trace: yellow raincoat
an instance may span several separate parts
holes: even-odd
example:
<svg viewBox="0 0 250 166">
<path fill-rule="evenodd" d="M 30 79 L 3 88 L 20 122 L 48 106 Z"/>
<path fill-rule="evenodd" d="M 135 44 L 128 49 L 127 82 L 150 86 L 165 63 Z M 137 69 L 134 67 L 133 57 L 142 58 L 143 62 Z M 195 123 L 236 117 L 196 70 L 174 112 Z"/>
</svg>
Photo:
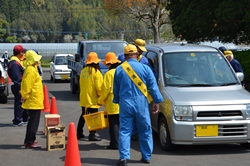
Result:
<svg viewBox="0 0 250 166">
<path fill-rule="evenodd" d="M 24 100 L 26 101 L 22 103 L 22 107 L 23 109 L 36 110 L 40 110 L 44 109 L 44 105 L 43 100 L 44 102 L 44 97 L 42 81 L 37 69 L 36 62 L 37 60 L 38 62 L 41 58 L 42 57 L 38 55 L 32 50 L 28 50 L 26 53 L 26 69 L 25 69 L 21 84 L 21 91 L 20 91 L 22 98 L 26 99 Z"/>
<path fill-rule="evenodd" d="M 107 112 L 109 115 L 114 114 L 119 114 L 119 105 L 112 102 L 113 100 L 114 95 L 113 94 L 113 84 L 115 69 L 110 69 L 112 70 L 107 71 L 104 76 L 104 80 L 102 86 L 102 91 L 101 95 L 98 99 L 98 103 L 102 105 L 106 104 L 105 105 L 105 108 Z"/>
<path fill-rule="evenodd" d="M 80 97 L 79 95 L 80 101 L 80 105 L 81 107 L 94 108 L 99 108 L 100 106 L 98 104 L 97 100 L 101 93 L 101 88 L 103 81 L 103 77 L 101 72 L 92 67 L 88 66 L 87 66 L 81 71 L 80 78 Z"/>
</svg>

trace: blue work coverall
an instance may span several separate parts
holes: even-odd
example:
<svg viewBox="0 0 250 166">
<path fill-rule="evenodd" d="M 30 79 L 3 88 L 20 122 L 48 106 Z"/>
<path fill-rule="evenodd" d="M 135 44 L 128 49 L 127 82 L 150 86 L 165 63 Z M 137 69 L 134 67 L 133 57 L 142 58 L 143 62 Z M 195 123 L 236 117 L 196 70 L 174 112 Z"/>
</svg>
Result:
<svg viewBox="0 0 250 166">
<path fill-rule="evenodd" d="M 157 74 L 153 68 L 150 64 L 148 60 L 145 56 L 141 55 L 140 55 L 138 59 L 137 58 L 138 62 L 139 62 L 146 65 L 150 67 L 150 68 L 153 72 L 154 75 L 157 79 Z M 118 57 L 118 61 L 119 60 L 122 62 L 126 61 L 125 60 L 125 56 L 123 52 L 122 55 L 121 53 Z M 132 133 L 133 135 L 137 135 L 138 133 L 137 134 L 137 129 L 134 125 Z"/>
<path fill-rule="evenodd" d="M 140 149 L 141 147 L 142 158 L 146 160 L 150 160 L 152 155 L 153 147 L 153 142 L 151 125 L 149 107 L 147 99 L 137 87 L 125 72 L 121 66 L 117 66 L 114 78 L 114 85 L 113 89 L 114 97 L 113 102 L 119 104 L 120 108 L 120 113 L 119 146 L 119 152 L 121 160 L 126 159 L 130 159 L 130 139 L 134 124 L 134 122 L 138 130 Z M 164 101 L 164 100 L 160 92 L 153 73 L 151 69 L 147 66 L 139 62 L 135 59 L 129 59 L 128 62 L 133 69 L 145 84 L 147 87 L 155 103 L 159 103 Z"/>
<path fill-rule="evenodd" d="M 240 72 L 244 73 L 240 63 L 235 59 L 232 59 L 230 62 L 230 63 L 233 68 L 235 72 Z M 244 85 L 244 80 L 240 83 L 243 85 Z"/>
</svg>

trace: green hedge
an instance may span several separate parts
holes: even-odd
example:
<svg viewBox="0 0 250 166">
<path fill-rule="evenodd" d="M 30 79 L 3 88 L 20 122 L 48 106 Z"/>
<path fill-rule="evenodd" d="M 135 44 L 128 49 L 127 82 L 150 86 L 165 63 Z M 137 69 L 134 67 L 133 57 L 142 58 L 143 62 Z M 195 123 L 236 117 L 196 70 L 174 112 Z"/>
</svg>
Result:
<svg viewBox="0 0 250 166">
<path fill-rule="evenodd" d="M 237 51 L 237 52 L 235 51 L 233 52 L 234 56 L 235 59 L 239 61 L 243 69 L 244 73 L 245 80 L 246 82 L 250 82 L 250 50 L 246 50 L 248 51 Z"/>
<path fill-rule="evenodd" d="M 50 66 L 50 60 L 41 60 L 41 66 L 44 68 L 49 68 Z"/>
</svg>

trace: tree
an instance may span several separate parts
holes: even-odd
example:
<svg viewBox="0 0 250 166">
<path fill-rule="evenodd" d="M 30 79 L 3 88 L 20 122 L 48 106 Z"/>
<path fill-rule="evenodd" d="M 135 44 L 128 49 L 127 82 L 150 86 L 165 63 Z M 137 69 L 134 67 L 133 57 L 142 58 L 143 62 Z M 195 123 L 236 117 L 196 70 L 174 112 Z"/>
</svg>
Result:
<svg viewBox="0 0 250 166">
<path fill-rule="evenodd" d="M 105 4 L 104 8 L 113 14 L 117 15 L 121 15 L 125 14 L 138 21 L 142 21 L 147 25 L 148 29 L 152 29 L 154 37 L 154 41 L 155 43 L 159 43 L 160 42 L 160 38 L 163 25 L 168 24 L 170 23 L 169 16 L 169 12 L 170 11 L 166 10 L 166 6 L 169 4 L 169 0 L 118 0 L 120 1 L 114 0 L 104 0 Z"/>
<path fill-rule="evenodd" d="M 3 41 L 3 39 L 2 39 L 5 34 L 6 34 L 6 30 L 9 25 L 7 21 L 5 20 L 3 15 L 0 14 L 0 40 Z"/>
<path fill-rule="evenodd" d="M 170 18 L 172 22 L 172 28 L 175 35 L 177 36 L 181 34 L 183 38 L 190 42 L 211 41 L 216 40 L 219 36 L 219 40 L 223 42 L 246 43 L 250 43 L 250 8 L 248 0 L 240 0 L 236 1 L 232 0 L 215 0 L 217 1 L 207 0 L 170 0 L 170 5 L 167 6 L 170 11 Z"/>
</svg>

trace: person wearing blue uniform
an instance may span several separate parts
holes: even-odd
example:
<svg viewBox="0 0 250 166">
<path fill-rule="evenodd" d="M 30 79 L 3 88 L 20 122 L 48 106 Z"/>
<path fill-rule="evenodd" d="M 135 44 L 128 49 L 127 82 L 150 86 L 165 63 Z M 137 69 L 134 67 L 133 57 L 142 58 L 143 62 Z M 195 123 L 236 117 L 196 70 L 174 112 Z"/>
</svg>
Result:
<svg viewBox="0 0 250 166">
<path fill-rule="evenodd" d="M 119 153 L 120 157 L 117 164 L 121 166 L 127 166 L 127 160 L 130 159 L 130 141 L 133 128 L 135 123 L 138 133 L 139 137 L 139 141 L 141 152 L 142 157 L 140 161 L 144 163 L 150 163 L 151 155 L 152 157 L 153 145 L 152 130 L 151 125 L 149 107 L 147 98 L 137 86 L 131 78 L 126 72 L 123 67 L 124 62 L 123 64 L 117 67 L 115 72 L 114 79 L 113 92 L 114 94 L 113 103 L 118 103 L 120 107 L 120 112 L 119 119 L 120 123 L 119 136 Z M 131 67 L 132 71 L 134 71 L 145 85 L 147 90 L 146 92 L 149 92 L 153 99 L 153 113 L 157 113 L 159 110 L 159 103 L 164 101 L 164 100 L 159 90 L 156 80 L 152 71 L 147 65 L 142 64 L 137 61 L 138 55 L 136 46 L 129 44 L 124 47 L 125 59 Z"/>
<path fill-rule="evenodd" d="M 150 64 L 148 58 L 142 55 L 142 53 L 147 51 L 145 47 L 146 43 L 144 40 L 140 39 L 135 39 L 133 43 L 132 44 L 136 46 L 138 55 L 137 60 L 141 63 L 146 65 L 150 67 L 150 68 L 153 72 L 155 76 L 156 78 L 157 76 L 157 75 L 154 69 L 152 64 Z M 138 136 L 136 127 L 134 125 L 131 138 L 133 142 L 138 140 Z M 123 62 L 125 61 L 125 57 L 124 53 L 123 53 L 118 56 L 118 61 L 119 59 L 122 63 Z"/>
<path fill-rule="evenodd" d="M 243 69 L 242 69 L 241 65 L 238 60 L 234 59 L 234 57 L 232 51 L 228 50 L 226 50 L 225 52 L 224 50 L 224 55 L 231 65 L 235 72 L 239 72 L 244 73 Z M 241 83 L 244 88 L 245 86 L 244 79 Z"/>
<path fill-rule="evenodd" d="M 137 48 L 138 54 L 138 58 L 137 60 L 141 63 L 146 65 L 150 67 L 154 73 L 154 71 L 153 68 L 149 62 L 147 58 L 148 57 L 143 56 L 142 53 L 147 51 L 145 47 L 146 43 L 144 40 L 140 39 L 136 39 L 135 41 L 134 39 L 133 46 L 134 44 Z M 125 58 L 124 53 L 122 53 L 118 56 L 118 60 L 120 60 L 122 62 L 126 61 L 125 60 Z"/>
</svg>

